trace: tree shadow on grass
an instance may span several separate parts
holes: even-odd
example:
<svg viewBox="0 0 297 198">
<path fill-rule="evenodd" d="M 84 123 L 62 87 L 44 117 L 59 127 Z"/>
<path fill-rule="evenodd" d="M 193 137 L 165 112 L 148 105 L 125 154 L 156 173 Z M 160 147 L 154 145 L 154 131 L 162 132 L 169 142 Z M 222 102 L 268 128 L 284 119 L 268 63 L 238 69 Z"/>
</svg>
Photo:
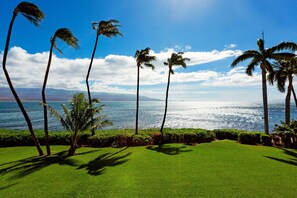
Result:
<svg viewBox="0 0 297 198">
<path fill-rule="evenodd" d="M 56 154 L 49 156 L 35 157 L 31 157 L 24 159 L 7 163 L 1 164 L 0 163 L 0 167 L 3 166 L 9 165 L 8 167 L 0 169 L 0 176 L 9 173 L 15 173 L 11 177 L 12 180 L 24 177 L 30 174 L 40 170 L 54 164 L 73 166 L 74 167 L 78 166 L 79 162 L 79 161 L 68 157 L 67 155 L 67 151 L 63 151 Z M 94 150 L 92 151 L 86 152 L 77 154 L 77 155 L 81 155 L 86 154 L 93 152 L 97 152 Z"/>
<path fill-rule="evenodd" d="M 174 146 L 167 144 L 166 145 L 152 146 L 147 146 L 146 148 L 150 150 L 157 151 L 155 152 L 160 152 L 164 154 L 171 155 L 177 155 L 185 152 L 189 152 L 193 150 L 189 149 L 184 149 L 187 147 L 185 146 Z"/>
<path fill-rule="evenodd" d="M 1 187 L 0 185 L 0 191 L 3 190 L 4 190 L 13 186 L 17 185 L 19 182 L 15 183 L 9 185 L 3 186 Z"/>
<path fill-rule="evenodd" d="M 289 156 L 290 156 L 290 159 L 283 159 L 274 157 L 266 156 L 267 158 L 275 160 L 281 162 L 296 166 L 297 166 L 297 151 L 295 152 L 292 151 L 284 148 L 278 148 L 284 151 L 283 152 Z"/>
<path fill-rule="evenodd" d="M 132 154 L 130 153 L 128 153 L 124 155 L 120 156 L 115 156 L 118 154 L 123 151 L 127 149 L 129 147 L 126 147 L 121 150 L 114 153 L 108 153 L 100 155 L 100 156 L 93 160 L 88 162 L 87 164 L 83 164 L 78 167 L 77 169 L 81 169 L 86 168 L 84 169 L 88 170 L 88 174 L 95 176 L 101 175 L 104 171 L 106 166 L 107 167 L 111 167 L 115 166 L 120 165 L 128 161 L 128 159 L 124 159 L 130 155 Z"/>
</svg>

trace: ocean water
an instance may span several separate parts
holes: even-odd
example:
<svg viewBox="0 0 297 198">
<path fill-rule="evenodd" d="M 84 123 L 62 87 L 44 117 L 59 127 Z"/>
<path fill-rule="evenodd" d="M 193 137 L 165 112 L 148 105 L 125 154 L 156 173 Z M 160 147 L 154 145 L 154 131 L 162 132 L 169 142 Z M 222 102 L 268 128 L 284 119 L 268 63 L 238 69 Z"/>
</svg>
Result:
<svg viewBox="0 0 297 198">
<path fill-rule="evenodd" d="M 197 102 L 175 101 L 169 101 L 168 107 L 167 118 L 165 123 L 165 127 L 176 128 L 202 128 L 206 129 L 233 128 L 251 131 L 263 131 L 263 109 L 261 103 L 243 103 L 221 102 Z M 125 128 L 135 128 L 135 102 L 101 102 L 105 105 L 103 112 L 114 124 L 108 128 L 118 129 Z M 139 112 L 139 128 L 159 128 L 162 121 L 164 110 L 164 101 L 141 101 Z M 14 102 L 0 102 L 0 128 L 13 129 L 27 129 L 26 123 L 16 103 Z M 24 105 L 28 112 L 33 124 L 34 129 L 43 129 L 43 112 L 42 107 L 39 102 L 24 102 Z M 271 132 L 275 124 L 279 124 L 284 118 L 284 104 L 280 103 L 269 104 L 269 128 Z M 63 130 L 59 123 L 51 114 L 49 117 L 49 130 Z M 61 112 L 61 103 L 67 104 L 67 102 L 52 102 L 48 104 Z M 296 119 L 297 115 L 296 107 L 292 103 L 291 117 Z"/>
</svg>

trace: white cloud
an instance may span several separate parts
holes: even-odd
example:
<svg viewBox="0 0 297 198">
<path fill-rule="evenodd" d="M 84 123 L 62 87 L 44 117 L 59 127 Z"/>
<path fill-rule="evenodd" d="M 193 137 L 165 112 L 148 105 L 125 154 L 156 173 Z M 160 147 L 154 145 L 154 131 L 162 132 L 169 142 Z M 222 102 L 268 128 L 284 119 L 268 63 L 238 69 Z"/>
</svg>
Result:
<svg viewBox="0 0 297 198">
<path fill-rule="evenodd" d="M 133 93 L 131 90 L 136 84 L 136 65 L 135 60 L 132 56 L 116 55 L 111 54 L 104 58 L 94 59 L 93 65 L 90 77 L 91 90 L 100 92 Z M 47 64 L 49 52 L 45 52 L 33 54 L 28 53 L 27 51 L 19 47 L 12 47 L 9 52 L 7 64 L 7 69 L 15 86 L 25 88 L 37 88 L 42 86 L 45 71 Z M 86 90 L 85 80 L 90 59 L 86 58 L 82 59 L 74 59 L 60 58 L 54 55 L 53 56 L 47 87 L 50 88 L 80 90 Z M 205 86 L 238 86 L 242 82 L 253 85 L 257 83 L 257 77 L 253 78 L 247 77 L 245 73 L 239 67 L 226 73 L 222 73 L 208 70 L 193 71 L 189 72 L 180 70 L 171 78 L 171 83 L 181 83 L 198 82 Z M 156 56 L 157 60 L 155 64 L 156 70 L 147 69 L 141 70 L 140 77 L 141 86 L 146 85 L 155 86 L 167 83 L 167 69 L 162 63 L 176 50 L 172 49 L 168 49 L 157 53 L 152 51 L 152 54 Z M 187 66 L 192 66 L 224 59 L 237 56 L 242 52 L 239 50 L 226 50 L 220 51 L 215 50 L 208 52 L 185 52 L 184 56 L 191 59 Z M 3 71 L 0 69 L 0 87 L 7 87 L 7 83 L 3 75 Z M 2 61 L 3 52 L 0 56 Z M 188 45 L 188 49 L 192 48 Z"/>
<path fill-rule="evenodd" d="M 225 87 L 233 87 L 252 86 L 257 86 L 261 85 L 261 75 L 258 73 L 254 73 L 254 75 L 252 77 L 247 75 L 245 72 L 245 68 L 243 67 L 238 67 L 230 70 L 229 72 L 223 73 L 218 74 L 215 78 L 212 78 L 204 82 L 203 83 L 204 86 L 208 86 Z"/>
<path fill-rule="evenodd" d="M 237 47 L 237 44 L 231 43 L 232 44 L 227 44 L 224 46 L 226 50 L 227 49 L 233 49 Z"/>
</svg>

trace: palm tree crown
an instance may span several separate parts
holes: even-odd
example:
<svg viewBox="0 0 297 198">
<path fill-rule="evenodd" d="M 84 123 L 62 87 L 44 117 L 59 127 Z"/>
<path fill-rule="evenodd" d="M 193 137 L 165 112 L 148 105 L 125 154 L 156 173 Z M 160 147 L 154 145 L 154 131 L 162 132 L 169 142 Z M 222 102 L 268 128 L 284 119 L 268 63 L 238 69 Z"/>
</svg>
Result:
<svg viewBox="0 0 297 198">
<path fill-rule="evenodd" d="M 68 28 L 61 28 L 57 30 L 54 35 L 52 39 L 51 37 L 51 43 L 52 43 L 54 48 L 56 49 L 61 53 L 63 53 L 57 46 L 55 42 L 55 41 L 57 38 L 62 40 L 63 41 L 69 46 L 74 48 L 77 49 L 79 48 L 78 44 L 78 40 Z"/>
<path fill-rule="evenodd" d="M 190 59 L 188 58 L 184 58 L 182 57 L 183 53 L 184 52 L 179 52 L 177 53 L 172 53 L 171 58 L 168 58 L 166 63 L 165 61 L 164 64 L 164 65 L 168 65 L 170 73 L 173 74 L 174 74 L 173 68 L 171 68 L 175 65 L 176 66 L 183 66 L 181 67 L 186 68 L 186 61 L 190 61 Z"/>
<path fill-rule="evenodd" d="M 144 49 L 139 51 L 140 50 L 136 50 L 135 56 L 137 64 L 137 66 L 143 68 L 142 65 L 143 64 L 147 67 L 149 67 L 153 69 L 154 71 L 155 67 L 151 62 L 156 60 L 156 57 L 154 56 L 150 56 L 149 54 L 150 50 L 151 49 L 147 47 L 147 48 Z"/>
<path fill-rule="evenodd" d="M 296 43 L 292 42 L 283 42 L 277 45 L 270 48 L 265 49 L 264 46 L 264 40 L 260 38 L 257 42 L 258 50 L 249 50 L 245 51 L 242 55 L 239 56 L 232 62 L 231 67 L 235 67 L 237 65 L 241 62 L 245 61 L 248 59 L 252 59 L 250 63 L 248 65 L 246 69 L 246 71 L 247 75 L 252 76 L 253 72 L 254 71 L 256 66 L 260 65 L 261 69 L 265 69 L 267 71 L 272 72 L 273 70 L 272 66 L 268 59 L 277 60 L 290 58 L 296 55 L 286 52 L 280 52 L 278 51 L 287 50 L 297 50 L 297 46 Z"/>
<path fill-rule="evenodd" d="M 280 60 L 276 62 L 273 66 L 273 72 L 272 72 L 268 75 L 268 79 L 269 83 L 273 85 L 274 81 L 277 83 L 277 87 L 279 91 L 283 93 L 286 90 L 285 85 L 289 77 L 293 77 L 294 74 L 297 74 L 297 58 L 291 58 L 293 59 L 284 60 Z"/>
<path fill-rule="evenodd" d="M 97 35 L 103 35 L 109 38 L 113 36 L 118 36 L 116 35 L 124 36 L 119 32 L 118 27 L 120 27 L 119 22 L 120 21 L 114 20 L 109 20 L 107 21 L 100 21 L 99 23 L 97 22 L 93 22 L 92 25 L 93 29 L 97 31 Z"/>
<path fill-rule="evenodd" d="M 43 12 L 35 5 L 31 3 L 27 2 L 20 2 L 16 8 L 15 7 L 14 14 L 15 16 L 18 15 L 19 12 L 32 23 L 36 26 L 39 26 L 39 23 L 43 20 L 45 16 Z"/>
</svg>

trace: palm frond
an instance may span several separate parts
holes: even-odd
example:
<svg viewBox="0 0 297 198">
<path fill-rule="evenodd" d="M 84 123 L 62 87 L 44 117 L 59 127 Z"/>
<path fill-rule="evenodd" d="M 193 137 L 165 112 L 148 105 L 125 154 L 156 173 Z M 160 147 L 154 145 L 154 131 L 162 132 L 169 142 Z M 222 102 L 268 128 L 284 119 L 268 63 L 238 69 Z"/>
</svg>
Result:
<svg viewBox="0 0 297 198">
<path fill-rule="evenodd" d="M 40 22 L 44 19 L 45 16 L 43 12 L 34 4 L 27 2 L 20 2 L 16 8 L 15 7 L 14 13 L 16 14 L 20 12 L 26 18 L 32 23 L 36 26 L 39 26 Z"/>
<path fill-rule="evenodd" d="M 78 40 L 68 28 L 62 28 L 58 29 L 55 33 L 54 38 L 58 38 L 65 42 L 65 43 L 71 47 L 76 48 L 74 49 L 78 49 L 79 45 L 78 47 Z"/>
<path fill-rule="evenodd" d="M 63 118 L 53 107 L 49 106 L 48 105 L 48 109 L 50 113 L 50 114 L 57 118 L 57 119 L 65 129 L 70 130 L 69 127 L 66 122 Z"/>
<path fill-rule="evenodd" d="M 63 53 L 57 46 L 55 42 L 54 41 L 53 46 L 59 53 L 63 54 Z M 52 38 L 51 40 L 53 40 Z"/>
<path fill-rule="evenodd" d="M 260 60 L 261 59 L 261 55 L 258 51 L 252 50 L 248 50 L 244 52 L 244 53 L 239 56 L 232 62 L 231 67 L 235 67 L 237 65 L 241 62 L 246 61 L 246 60 L 251 58 Z"/>
<path fill-rule="evenodd" d="M 100 35 L 102 34 L 103 35 L 109 38 L 113 36 L 117 36 L 119 35 L 123 37 L 122 33 L 118 30 L 118 27 L 122 27 L 118 24 L 120 23 L 116 20 L 110 20 L 108 21 L 100 21 L 97 30 L 97 34 Z"/>
<path fill-rule="evenodd" d="M 271 59 L 278 60 L 282 60 L 286 59 L 284 60 L 289 60 L 295 57 L 296 55 L 292 53 L 282 52 L 284 53 L 275 53 L 271 54 L 269 58 Z"/>
<path fill-rule="evenodd" d="M 92 27 L 94 30 L 98 30 L 98 27 L 99 23 L 97 22 L 92 22 Z"/>
<path fill-rule="evenodd" d="M 297 51 L 297 44 L 294 42 L 283 42 L 279 44 L 268 49 L 268 50 L 271 54 L 275 52 L 284 50 Z"/>
<path fill-rule="evenodd" d="M 259 63 L 259 60 L 257 59 L 253 59 L 249 64 L 246 69 L 246 73 L 247 75 L 252 76 L 253 74 L 254 69 L 255 71 L 255 65 L 256 67 Z"/>
<path fill-rule="evenodd" d="M 146 66 L 151 68 L 154 69 L 155 67 L 151 62 L 155 61 L 157 57 L 149 55 L 150 49 L 148 46 L 147 48 L 143 49 L 139 51 L 139 50 L 136 51 L 135 56 L 137 64 L 137 66 L 142 67 L 140 68 L 144 68 L 142 66 L 143 63 Z"/>
<path fill-rule="evenodd" d="M 153 64 L 149 63 L 144 63 L 145 66 L 151 68 L 153 71 L 155 68 L 155 66 Z"/>
</svg>

